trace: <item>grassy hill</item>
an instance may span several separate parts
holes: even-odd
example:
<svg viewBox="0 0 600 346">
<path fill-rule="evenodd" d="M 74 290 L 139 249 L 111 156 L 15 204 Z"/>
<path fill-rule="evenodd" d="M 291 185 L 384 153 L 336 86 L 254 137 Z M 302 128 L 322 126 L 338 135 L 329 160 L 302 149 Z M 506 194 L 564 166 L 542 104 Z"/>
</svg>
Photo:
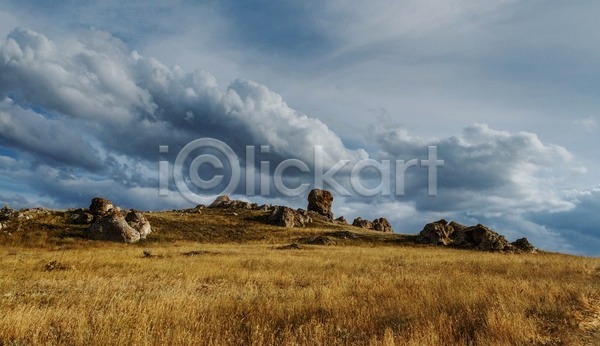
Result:
<svg viewBox="0 0 600 346">
<path fill-rule="evenodd" d="M 232 345 L 509 345 L 600 345 L 600 260 L 552 253 L 516 254 L 490 253 L 417 245 L 414 236 L 387 234 L 317 221 L 304 228 L 285 228 L 263 224 L 259 219 L 265 212 L 253 210 L 203 209 L 199 214 L 181 211 L 145 213 L 155 231 L 146 239 L 135 245 L 86 240 L 84 236 L 86 227 L 69 224 L 66 212 L 26 212 L 30 217 L 3 227 L 0 236 L 0 345 L 60 344 L 85 345 L 133 344 L 138 345 L 181 344 Z M 332 246 L 304 244 L 318 236 L 327 236 Z M 285 247 L 294 242 L 299 247 Z"/>
</svg>

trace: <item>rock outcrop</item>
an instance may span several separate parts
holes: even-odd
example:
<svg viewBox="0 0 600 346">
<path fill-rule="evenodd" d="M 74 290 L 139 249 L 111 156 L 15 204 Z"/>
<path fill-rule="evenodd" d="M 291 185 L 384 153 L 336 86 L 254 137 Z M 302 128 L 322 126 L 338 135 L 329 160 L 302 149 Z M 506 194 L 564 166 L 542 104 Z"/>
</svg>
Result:
<svg viewBox="0 0 600 346">
<path fill-rule="evenodd" d="M 358 217 L 353 221 L 352 226 L 368 229 L 373 229 L 373 224 L 371 221 L 362 219 L 361 217 Z"/>
<path fill-rule="evenodd" d="M 333 196 L 329 191 L 325 190 L 318 189 L 314 189 L 309 192 L 308 198 L 308 205 L 307 210 L 314 212 L 322 216 L 328 220 L 333 221 L 333 214 L 331 208 L 333 201 Z"/>
<path fill-rule="evenodd" d="M 90 212 L 93 216 L 93 221 L 86 233 L 87 237 L 94 240 L 116 241 L 130 243 L 138 242 L 140 239 L 144 239 L 152 232 L 151 225 L 141 212 L 133 210 L 130 211 L 124 216 L 122 211 L 118 207 L 114 207 L 111 201 L 101 198 L 94 198 L 90 207 Z"/>
<path fill-rule="evenodd" d="M 102 216 L 96 217 L 94 222 L 87 231 L 88 238 L 95 240 L 116 241 L 120 241 L 128 243 L 133 243 L 138 242 L 141 238 L 140 233 L 128 224 L 124 216 L 118 211 L 114 210 L 110 210 Z"/>
<path fill-rule="evenodd" d="M 393 231 L 391 225 L 387 219 L 385 218 L 380 218 L 373 220 L 372 225 L 373 223 L 373 230 L 383 232 L 389 233 L 393 233 Z"/>
<path fill-rule="evenodd" d="M 288 228 L 297 227 L 304 227 L 308 223 L 312 222 L 312 218 L 308 214 L 307 212 L 301 209 L 295 210 L 288 207 L 280 206 L 274 209 L 266 218 L 267 223 Z"/>
<path fill-rule="evenodd" d="M 228 195 L 220 195 L 222 196 L 218 196 L 209 207 L 210 208 L 221 207 L 225 206 L 231 202 L 231 200 Z"/>
<path fill-rule="evenodd" d="M 529 242 L 527 238 L 522 238 L 516 240 L 510 244 L 518 251 L 527 252 L 533 252 L 535 251 L 535 247 Z"/>
<path fill-rule="evenodd" d="M 336 223 L 344 225 L 347 225 L 348 223 L 344 216 L 341 216 L 335 219 L 335 221 Z"/>
<path fill-rule="evenodd" d="M 513 243 L 509 243 L 504 237 L 487 227 L 481 224 L 473 226 L 467 226 L 454 222 L 449 223 L 444 219 L 425 225 L 423 229 L 419 234 L 418 239 L 422 243 L 485 251 L 498 252 L 532 252 L 536 249 L 524 238 L 518 240 Z"/>
<path fill-rule="evenodd" d="M 238 200 L 234 200 L 230 199 L 228 195 L 223 195 L 217 197 L 209 207 L 210 208 L 216 208 L 239 209 L 257 209 L 260 207 L 256 204 L 252 204 L 248 202 Z"/>
<path fill-rule="evenodd" d="M 367 220 L 360 218 L 362 217 L 358 217 L 353 221 L 352 226 L 358 227 L 371 230 L 383 232 L 393 233 L 393 230 L 389 221 L 385 218 L 378 218 L 372 221 Z"/>
<path fill-rule="evenodd" d="M 451 236 L 453 245 L 457 247 L 477 250 L 498 252 L 503 251 L 509 251 L 513 250 L 511 245 L 506 240 L 503 236 L 480 224 L 477 225 L 465 228 L 464 230 L 455 230 Z"/>
<path fill-rule="evenodd" d="M 449 245 L 452 241 L 450 235 L 454 232 L 454 228 L 448 225 L 448 222 L 443 219 L 438 221 L 425 225 L 423 229 L 419 235 L 419 242 L 440 245 Z"/>
</svg>

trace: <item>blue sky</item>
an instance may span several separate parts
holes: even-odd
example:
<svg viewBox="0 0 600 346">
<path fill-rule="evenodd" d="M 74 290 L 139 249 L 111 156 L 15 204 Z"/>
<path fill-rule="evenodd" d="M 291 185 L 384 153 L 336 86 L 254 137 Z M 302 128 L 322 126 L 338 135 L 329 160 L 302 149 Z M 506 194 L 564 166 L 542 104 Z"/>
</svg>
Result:
<svg viewBox="0 0 600 346">
<path fill-rule="evenodd" d="M 348 218 L 388 216 L 397 232 L 418 232 L 424 223 L 442 217 L 469 223 L 485 222 L 512 239 L 523 235 L 544 249 L 600 256 L 600 235 L 596 213 L 600 204 L 600 159 L 595 150 L 600 144 L 600 53 L 597 15 L 600 4 L 593 1 L 534 1 L 505 0 L 488 3 L 473 0 L 441 1 L 384 1 L 366 4 L 361 1 L 254 1 L 104 1 L 100 3 L 85 1 L 0 1 L 0 164 L 0 203 L 17 207 L 42 206 L 61 208 L 85 205 L 94 195 L 103 195 L 126 207 L 157 209 L 186 206 L 190 203 L 174 194 L 166 198 L 157 197 L 157 146 L 165 143 L 175 150 L 196 137 L 211 136 L 229 143 L 238 153 L 245 144 L 271 144 L 276 160 L 306 156 L 314 144 L 323 144 L 331 158 L 342 159 L 368 154 L 372 158 L 410 159 L 423 156 L 428 145 L 437 145 L 445 166 L 440 172 L 438 197 L 428 198 L 415 178 L 402 198 L 336 198 L 335 212 Z M 274 196 L 260 199 L 302 207 L 305 200 Z"/>
</svg>

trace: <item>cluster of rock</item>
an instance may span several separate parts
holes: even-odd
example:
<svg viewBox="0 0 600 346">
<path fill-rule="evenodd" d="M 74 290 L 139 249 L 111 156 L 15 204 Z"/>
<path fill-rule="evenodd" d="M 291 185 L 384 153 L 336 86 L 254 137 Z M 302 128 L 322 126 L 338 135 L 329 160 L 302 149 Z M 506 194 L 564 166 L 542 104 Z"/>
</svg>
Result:
<svg viewBox="0 0 600 346">
<path fill-rule="evenodd" d="M 421 243 L 431 244 L 484 251 L 501 252 L 532 252 L 536 250 L 525 237 L 510 243 L 501 235 L 483 225 L 479 224 L 472 226 L 466 226 L 453 221 L 449 223 L 444 219 L 427 224 L 419 234 L 418 238 Z"/>
<path fill-rule="evenodd" d="M 352 225 L 356 227 L 377 231 L 393 233 L 393 230 L 389 221 L 385 218 L 378 218 L 372 221 L 366 220 L 359 217 L 353 221 Z"/>
<path fill-rule="evenodd" d="M 31 220 L 35 215 L 40 214 L 44 214 L 48 213 L 48 209 L 39 208 L 15 210 L 7 206 L 5 206 L 0 209 L 0 231 L 4 230 L 4 232 L 10 234 L 10 229 L 14 229 L 10 224 L 15 224 L 20 225 L 24 221 Z M 15 228 L 19 231 L 20 226 Z"/>
<path fill-rule="evenodd" d="M 293 210 L 286 207 L 279 207 L 270 214 L 268 220 L 270 223 L 287 227 L 302 227 L 311 222 L 315 219 L 319 219 L 324 221 L 342 225 L 349 225 L 343 216 L 334 219 L 334 215 L 331 209 L 334 198 L 328 190 L 312 189 L 308 196 L 308 206 L 306 211 L 302 209 Z M 354 220 L 353 226 L 385 232 L 393 232 L 390 223 L 384 218 L 380 218 L 366 224 L 360 223 L 361 217 Z"/>
<path fill-rule="evenodd" d="M 115 207 L 109 200 L 103 198 L 95 197 L 92 201 L 88 209 L 78 209 L 69 211 L 70 220 L 73 224 L 90 225 L 85 234 L 89 239 L 113 241 L 122 241 L 128 243 L 134 243 L 146 238 L 152 231 L 150 224 L 141 212 L 135 210 L 131 210 L 127 212 L 122 211 L 119 207 Z"/>
</svg>

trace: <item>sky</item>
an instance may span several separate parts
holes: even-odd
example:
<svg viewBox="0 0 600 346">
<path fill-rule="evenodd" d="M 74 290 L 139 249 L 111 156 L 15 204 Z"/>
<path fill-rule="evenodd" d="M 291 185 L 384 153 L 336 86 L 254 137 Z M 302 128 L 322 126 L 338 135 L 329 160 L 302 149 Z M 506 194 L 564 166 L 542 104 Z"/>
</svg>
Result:
<svg viewBox="0 0 600 346">
<path fill-rule="evenodd" d="M 428 147 L 435 146 L 444 165 L 437 171 L 437 195 L 427 195 L 427 169 L 417 166 L 406 170 L 404 195 L 348 196 L 335 193 L 334 214 L 349 219 L 387 217 L 398 233 L 418 233 L 425 223 L 443 218 L 469 224 L 484 223 L 512 240 L 525 236 L 541 249 L 600 257 L 600 157 L 595 153 L 600 145 L 600 29 L 597 19 L 600 3 L 593 1 L 502 0 L 489 2 L 471 0 L 291 1 L 10 1 L 0 1 L 0 203 L 16 208 L 33 207 L 65 208 L 86 206 L 92 197 L 103 196 L 124 207 L 151 210 L 189 207 L 194 202 L 179 195 L 172 172 L 168 171 L 168 195 L 159 195 L 159 161 L 174 162 L 180 150 L 197 138 L 214 138 L 226 143 L 241 160 L 242 167 L 249 167 L 245 146 L 269 146 L 269 152 L 257 152 L 256 162 L 266 158 L 272 165 L 255 179 L 273 178 L 277 164 L 297 158 L 314 170 L 314 146 L 322 146 L 327 169 L 341 161 L 426 159 Z M 306 195 L 291 197 L 275 192 L 250 197 L 245 182 L 232 192 L 235 198 L 305 208 Z M 285 178 L 287 182 L 311 182 L 309 177 L 291 169 Z M 366 170 L 362 176 L 369 187 L 378 182 L 378 175 Z M 351 170 L 341 169 L 339 175 L 347 181 Z M 160 145 L 169 147 L 168 153 L 159 153 Z"/>
</svg>

